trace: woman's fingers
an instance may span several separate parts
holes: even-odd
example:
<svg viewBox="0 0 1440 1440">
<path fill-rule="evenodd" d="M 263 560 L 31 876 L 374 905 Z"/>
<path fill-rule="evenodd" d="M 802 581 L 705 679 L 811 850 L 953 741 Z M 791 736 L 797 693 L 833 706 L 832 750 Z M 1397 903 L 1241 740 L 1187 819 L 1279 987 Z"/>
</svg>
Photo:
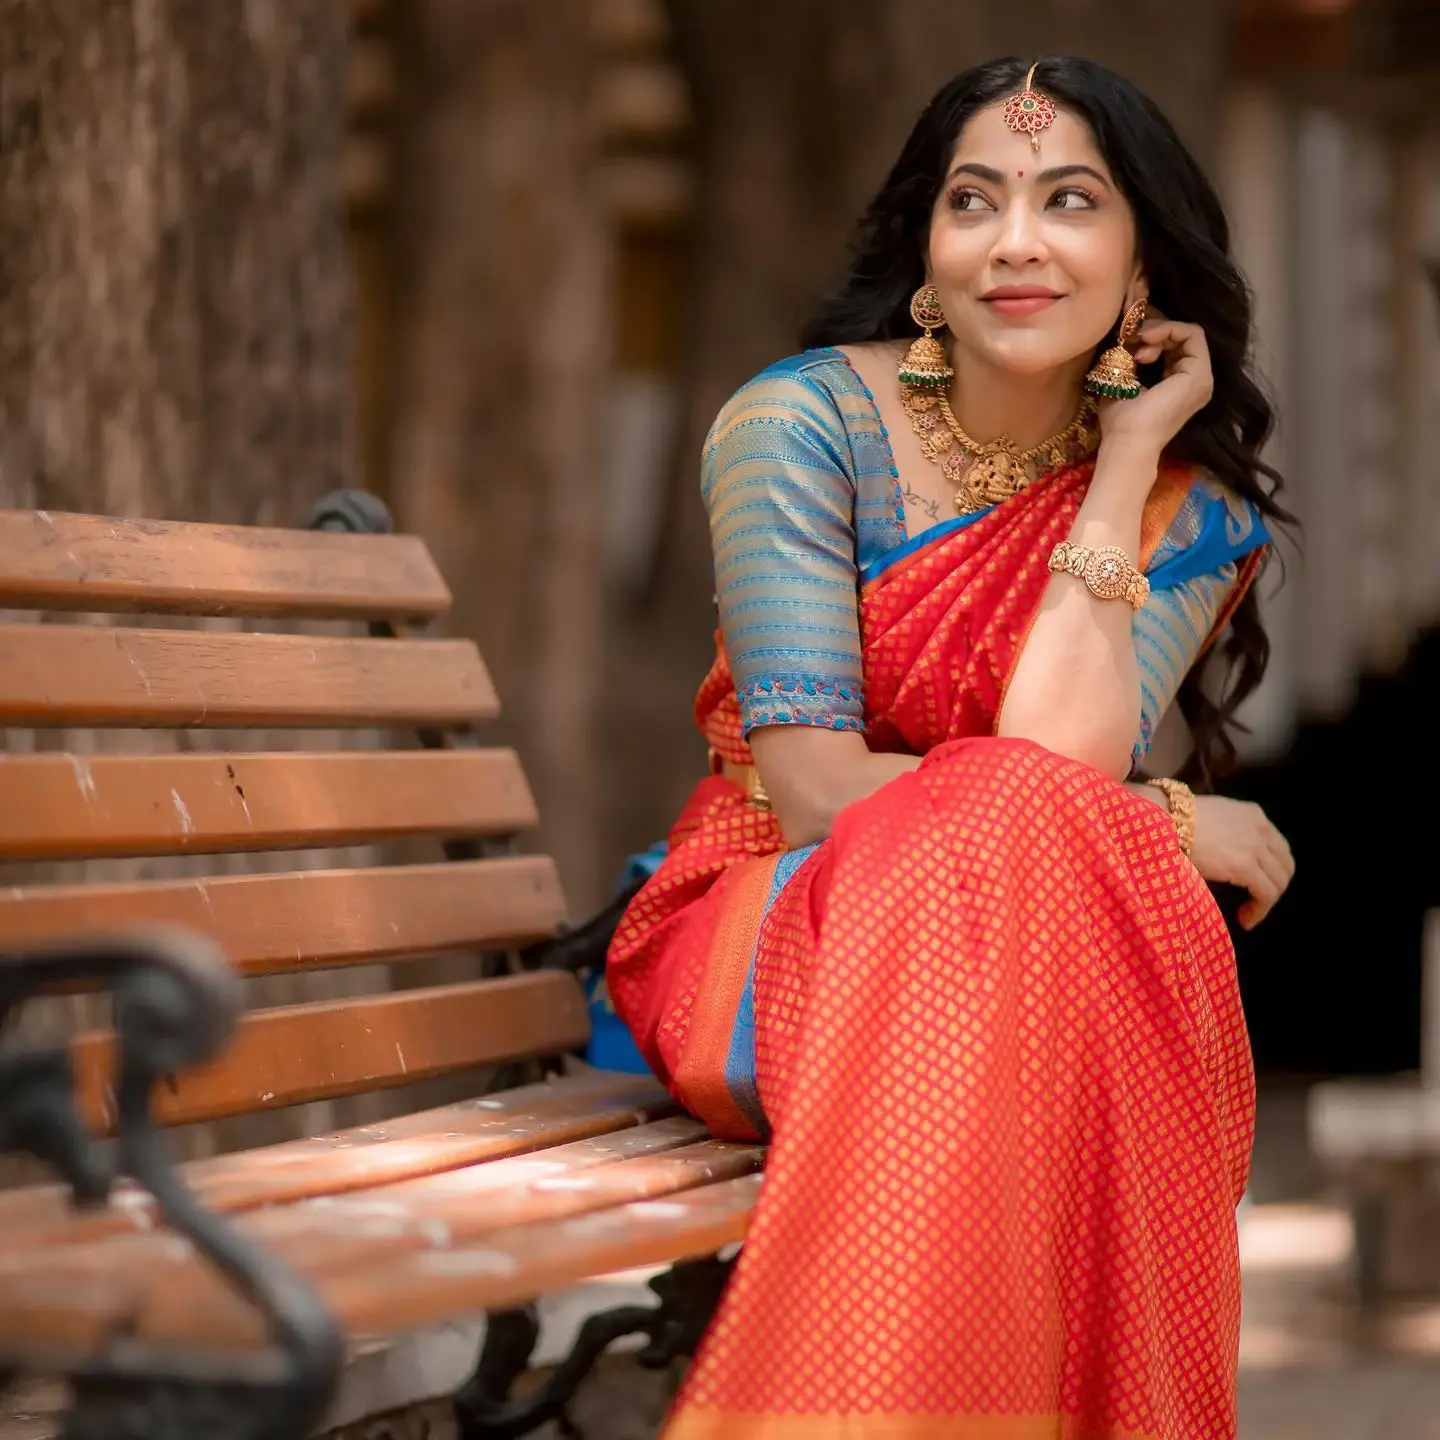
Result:
<svg viewBox="0 0 1440 1440">
<path fill-rule="evenodd" d="M 1143 328 L 1136 337 L 1143 347 L 1161 353 L 1174 354 L 1177 364 L 1187 360 L 1195 360 L 1208 356 L 1208 346 L 1203 329 L 1199 325 L 1181 322 L 1165 322 L 1164 324 Z"/>
<path fill-rule="evenodd" d="M 1257 857 L 1252 866 L 1249 874 L 1243 883 L 1252 898 L 1241 906 L 1237 916 L 1244 928 L 1251 929 L 1262 921 L 1279 899 L 1283 886 L 1264 869 Z"/>
<path fill-rule="evenodd" d="M 1290 846 L 1278 830 L 1273 831 L 1272 853 L 1276 858 L 1283 880 L 1283 884 L 1286 889 L 1293 878 L 1296 866 Z"/>
<path fill-rule="evenodd" d="M 1266 820 L 1246 870 L 1246 877 L 1242 882 L 1253 898 L 1240 908 L 1239 919 L 1244 928 L 1251 929 L 1263 920 L 1288 887 L 1295 871 L 1295 865 L 1288 843 L 1277 829 Z"/>
<path fill-rule="evenodd" d="M 1262 921 L 1288 888 L 1296 868 L 1288 842 L 1257 804 L 1214 796 L 1198 796 L 1197 801 L 1197 834 L 1191 857 L 1205 879 L 1213 883 L 1229 883 L 1245 889 L 1249 897 L 1240 907 L 1239 922 L 1247 930 Z"/>
<path fill-rule="evenodd" d="M 1210 374 L 1208 344 L 1202 327 L 1191 323 L 1167 321 L 1143 326 L 1136 336 L 1135 359 L 1142 364 L 1154 363 L 1163 357 L 1167 359 L 1167 373 L 1179 373 L 1208 378 Z"/>
</svg>

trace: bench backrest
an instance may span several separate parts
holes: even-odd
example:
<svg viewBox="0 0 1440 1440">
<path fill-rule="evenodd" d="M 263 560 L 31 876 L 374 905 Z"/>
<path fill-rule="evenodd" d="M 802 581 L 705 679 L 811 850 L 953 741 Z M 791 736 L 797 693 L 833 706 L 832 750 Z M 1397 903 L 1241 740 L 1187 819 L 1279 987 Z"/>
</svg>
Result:
<svg viewBox="0 0 1440 1440">
<path fill-rule="evenodd" d="M 477 746 L 469 728 L 497 715 L 493 684 L 473 643 L 411 633 L 448 610 L 449 594 L 422 542 L 412 537 L 112 520 L 92 516 L 0 511 L 0 609 L 45 612 L 75 623 L 0 622 L 0 725 L 49 732 L 65 727 L 182 732 L 142 754 L 49 752 L 0 755 L 0 863 L 289 852 L 425 837 L 447 841 L 452 858 L 351 868 L 0 887 L 0 954 L 57 938 L 151 923 L 179 923 L 214 937 L 247 977 L 519 946 L 554 935 L 564 912 L 557 874 L 549 858 L 508 853 L 507 839 L 536 821 L 533 798 L 514 751 Z M 577 1046 L 588 1034 L 584 998 L 570 975 L 543 972 L 253 1011 L 222 1061 L 185 1077 L 157 1103 L 165 1122 L 189 1122 L 341 1096 Z M 109 1036 L 96 1031 L 74 1041 L 84 1107 L 93 1125 L 109 1127 Z M 345 731 L 377 748 L 309 750 L 194 736 L 216 730 Z M 256 622 L 368 621 L 368 634 L 333 625 L 263 630 Z M 205 624 L 203 617 L 241 617 L 248 626 Z"/>
</svg>

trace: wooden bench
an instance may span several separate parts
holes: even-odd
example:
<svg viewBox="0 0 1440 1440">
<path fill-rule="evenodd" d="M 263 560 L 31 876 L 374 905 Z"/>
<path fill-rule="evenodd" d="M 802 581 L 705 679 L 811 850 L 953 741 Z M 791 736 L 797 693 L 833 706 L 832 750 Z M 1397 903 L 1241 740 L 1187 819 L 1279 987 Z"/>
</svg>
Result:
<svg viewBox="0 0 1440 1440">
<path fill-rule="evenodd" d="M 491 681 L 473 643 L 417 633 L 447 610 L 449 594 L 421 541 L 382 533 L 383 506 L 347 491 L 322 503 L 309 531 L 140 522 L 38 512 L 0 512 L 0 609 L 52 614 L 0 624 L 0 724 L 40 734 L 33 752 L 0 756 L 0 863 L 159 858 L 168 875 L 0 884 L 0 1018 L 40 991 L 112 989 L 117 1027 L 48 1050 L 0 1052 L 0 1148 L 40 1153 L 66 1182 L 0 1192 L 0 1388 L 22 1374 L 69 1377 L 73 1436 L 302 1436 L 326 1416 L 346 1356 L 383 1338 L 489 1313 L 485 1351 L 459 1406 L 465 1436 L 516 1436 L 559 1414 L 590 1360 L 615 1335 L 645 1332 L 654 1364 L 692 1349 L 725 1279 L 719 1251 L 741 1239 L 758 1189 L 761 1150 L 712 1140 L 648 1077 L 591 1071 L 555 1058 L 484 1094 L 487 1068 L 574 1052 L 588 1037 L 585 995 L 545 942 L 562 931 L 564 908 L 553 862 L 510 844 L 537 816 L 517 754 L 477 744 L 472 730 L 498 713 Z M 156 1129 L 347 1097 L 469 1071 L 472 1097 L 390 1120 L 169 1167 Z M 595 1317 L 545 1389 L 521 1402 L 508 1394 L 534 1343 L 533 1298 L 606 1272 L 688 1260 L 654 1282 L 659 1307 Z M 248 978 L 446 955 L 474 955 L 467 980 L 240 1012 Z M 330 869 L 282 853 L 403 841 L 409 852 Z M 118 732 L 103 754 L 50 749 L 65 727 Z M 298 749 L 294 732 L 350 732 L 370 748 Z M 238 852 L 272 852 L 268 870 L 235 874 Z M 235 746 L 214 730 L 270 731 Z M 444 845 L 433 858 L 413 854 L 415 840 Z"/>
</svg>

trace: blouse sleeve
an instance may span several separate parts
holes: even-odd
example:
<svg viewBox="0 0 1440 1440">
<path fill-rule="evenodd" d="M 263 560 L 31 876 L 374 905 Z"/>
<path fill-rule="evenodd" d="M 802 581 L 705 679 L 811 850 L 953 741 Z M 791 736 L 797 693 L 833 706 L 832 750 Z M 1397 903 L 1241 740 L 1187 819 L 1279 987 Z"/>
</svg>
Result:
<svg viewBox="0 0 1440 1440">
<path fill-rule="evenodd" d="M 767 725 L 804 724 L 839 730 L 864 729 L 854 521 L 855 492 L 843 422 L 825 390 L 800 373 L 763 373 L 743 387 L 722 411 L 708 437 L 704 454 L 702 491 L 711 527 L 719 621 L 736 686 L 744 734 Z"/>
<path fill-rule="evenodd" d="M 1270 536 L 1258 511 L 1202 472 L 1151 558 L 1146 572 L 1152 587 L 1147 602 L 1134 618 L 1132 633 L 1141 682 L 1141 718 L 1131 762 L 1138 763 L 1149 750 L 1158 725 L 1223 614 L 1231 603 L 1245 557 L 1269 543 Z"/>
<path fill-rule="evenodd" d="M 1139 731 L 1131 760 L 1137 764 L 1149 751 L 1156 729 L 1205 643 L 1238 575 L 1238 563 L 1232 560 L 1212 571 L 1167 588 L 1153 590 L 1144 607 L 1134 615 L 1132 634 L 1141 683 L 1141 710 Z"/>
</svg>

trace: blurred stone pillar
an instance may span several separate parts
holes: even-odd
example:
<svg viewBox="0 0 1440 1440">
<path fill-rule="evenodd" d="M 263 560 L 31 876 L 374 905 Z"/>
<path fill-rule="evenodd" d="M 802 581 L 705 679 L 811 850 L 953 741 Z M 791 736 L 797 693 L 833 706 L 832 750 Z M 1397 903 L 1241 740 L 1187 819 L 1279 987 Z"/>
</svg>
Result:
<svg viewBox="0 0 1440 1440">
<path fill-rule="evenodd" d="M 1265 456 L 1287 481 L 1281 498 L 1289 505 L 1303 504 L 1303 477 L 1295 472 L 1296 418 L 1292 408 L 1294 389 L 1292 339 L 1295 283 L 1292 184 L 1293 130 L 1290 108 L 1274 90 L 1260 83 L 1242 83 L 1225 98 L 1215 174 L 1231 221 L 1235 254 L 1255 297 L 1255 359 L 1260 378 L 1277 409 L 1277 426 Z M 1298 710 L 1299 616 L 1297 576 L 1301 558 L 1293 540 L 1278 539 L 1283 566 L 1273 561 L 1261 583 L 1261 604 L 1271 644 L 1271 660 L 1260 689 L 1246 703 L 1239 718 L 1250 728 L 1235 737 L 1243 759 L 1256 762 L 1282 753 L 1293 735 Z"/>
<path fill-rule="evenodd" d="M 1304 709 L 1328 716 L 1338 715 L 1349 699 L 1358 617 L 1358 568 L 1353 546 L 1356 497 L 1352 460 L 1354 441 L 1353 358 L 1348 344 L 1354 315 L 1351 257 L 1345 218 L 1349 213 L 1349 137 L 1343 120 L 1324 111 L 1306 110 L 1298 117 L 1294 175 L 1295 293 L 1302 299 L 1295 312 L 1292 464 L 1295 478 L 1295 507 L 1305 528 L 1303 569 L 1294 577 L 1304 621 L 1298 649 L 1301 703 Z"/>
<path fill-rule="evenodd" d="M 600 524 L 602 383 L 609 357 L 607 225 L 599 191 L 593 107 L 595 75 L 586 0 L 415 0 L 396 15 L 397 93 L 391 292 L 393 443 L 390 487 L 400 525 L 425 537 L 456 596 L 451 630 L 477 639 L 495 677 L 506 714 L 489 736 L 520 744 L 544 817 L 539 842 L 557 856 L 573 910 L 586 910 L 604 889 L 596 864 L 597 796 L 605 757 L 597 740 L 603 630 Z"/>
<path fill-rule="evenodd" d="M 1393 237 L 1399 270 L 1394 295 L 1397 424 L 1401 461 L 1400 542 L 1403 606 L 1411 629 L 1440 622 L 1440 126 L 1432 122 L 1427 130 L 1397 136 Z"/>
</svg>

